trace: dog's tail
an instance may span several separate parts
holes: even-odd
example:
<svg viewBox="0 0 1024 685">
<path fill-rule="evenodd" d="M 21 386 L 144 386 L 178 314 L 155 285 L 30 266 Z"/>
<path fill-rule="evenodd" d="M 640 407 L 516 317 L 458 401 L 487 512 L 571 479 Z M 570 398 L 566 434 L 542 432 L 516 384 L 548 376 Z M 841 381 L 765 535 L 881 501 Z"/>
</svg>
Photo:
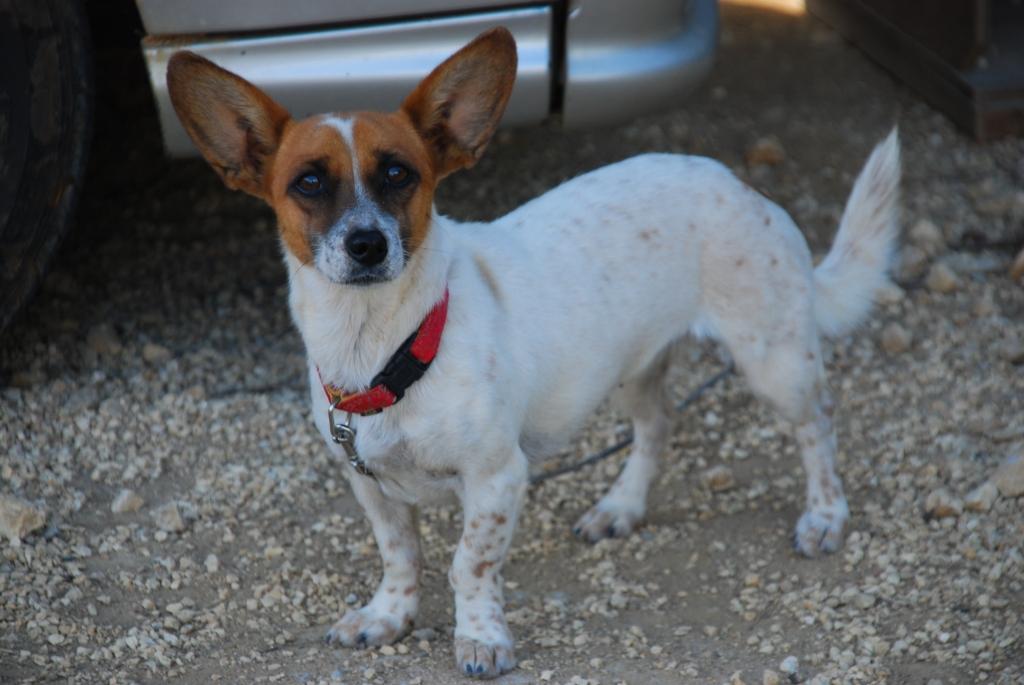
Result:
<svg viewBox="0 0 1024 685">
<path fill-rule="evenodd" d="M 888 282 L 888 271 L 895 253 L 898 230 L 900 167 L 900 154 L 897 128 L 894 128 L 887 138 L 874 149 L 855 183 L 845 209 L 831 250 L 815 270 L 815 315 L 821 332 L 829 336 L 842 335 L 859 325 L 869 312 L 876 292 Z"/>
</svg>

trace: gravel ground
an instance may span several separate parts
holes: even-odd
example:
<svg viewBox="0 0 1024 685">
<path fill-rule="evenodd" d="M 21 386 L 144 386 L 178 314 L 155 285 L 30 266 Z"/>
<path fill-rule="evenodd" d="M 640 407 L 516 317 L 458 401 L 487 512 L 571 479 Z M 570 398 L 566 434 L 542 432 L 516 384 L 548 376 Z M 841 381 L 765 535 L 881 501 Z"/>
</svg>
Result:
<svg viewBox="0 0 1024 685">
<path fill-rule="evenodd" d="M 913 683 L 1024 682 L 1024 498 L 1020 461 L 1024 451 L 1024 292 L 1004 276 L 1024 220 L 1024 141 L 976 145 L 815 20 L 726 8 L 720 62 L 709 82 L 680 110 L 610 130 L 575 133 L 543 126 L 502 133 L 478 169 L 450 180 L 439 201 L 443 211 L 464 218 L 492 217 L 584 170 L 650 149 L 717 156 L 792 212 L 818 253 L 827 248 L 854 176 L 873 144 L 898 120 L 904 143 L 906 248 L 898 280 L 868 326 L 833 345 L 829 368 L 839 404 L 840 465 L 853 512 L 846 547 L 827 559 L 805 560 L 792 553 L 788 537 L 802 505 L 802 476 L 792 439 L 734 376 L 680 416 L 646 525 L 630 538 L 586 546 L 570 536 L 569 525 L 602 493 L 622 458 L 533 487 L 507 567 L 508 611 L 522 666 L 501 682 L 599 683 L 882 682 Z M 340 613 L 370 597 L 381 569 L 370 530 L 309 421 L 302 346 L 285 310 L 286 285 L 270 214 L 253 200 L 225 191 L 200 161 L 163 161 L 142 81 L 107 93 L 96 160 L 78 225 L 28 315 L 4 336 L 0 350 L 0 512 L 28 505 L 10 525 L 34 531 L 0 544 L 0 682 L 454 683 L 451 598 L 445 575 L 460 524 L 455 508 L 426 508 L 421 519 L 427 565 L 423 611 L 414 634 L 394 646 L 359 652 L 323 646 L 319 638 Z M 680 395 L 722 366 L 716 349 L 695 344 L 673 381 Z M 625 426 L 604 411 L 579 440 L 576 458 L 615 440 Z M 131 45 L 108 49 L 107 65 L 133 62 Z"/>
</svg>

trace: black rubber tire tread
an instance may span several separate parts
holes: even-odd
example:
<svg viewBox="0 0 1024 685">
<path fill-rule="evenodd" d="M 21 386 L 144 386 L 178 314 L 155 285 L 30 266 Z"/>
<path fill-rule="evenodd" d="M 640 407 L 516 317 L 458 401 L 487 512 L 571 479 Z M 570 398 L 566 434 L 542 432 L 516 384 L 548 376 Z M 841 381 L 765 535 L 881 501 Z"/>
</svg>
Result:
<svg viewBox="0 0 1024 685">
<path fill-rule="evenodd" d="M 56 249 L 69 224 L 83 183 L 92 124 L 93 99 L 92 58 L 87 19 L 79 0 L 0 0 L 0 333 L 34 294 Z"/>
</svg>

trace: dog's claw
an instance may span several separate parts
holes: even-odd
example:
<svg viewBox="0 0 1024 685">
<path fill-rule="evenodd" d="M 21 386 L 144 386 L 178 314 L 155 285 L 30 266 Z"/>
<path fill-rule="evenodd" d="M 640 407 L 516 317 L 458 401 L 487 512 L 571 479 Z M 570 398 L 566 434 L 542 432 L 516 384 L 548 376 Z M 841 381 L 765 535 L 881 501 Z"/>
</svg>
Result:
<svg viewBox="0 0 1024 685">
<path fill-rule="evenodd" d="M 808 510 L 801 517 L 797 524 L 794 536 L 794 547 L 799 554 L 808 557 L 816 557 L 823 553 L 831 553 L 836 551 L 841 547 L 843 539 L 843 531 L 848 515 L 845 501 L 841 501 L 831 510 L 820 511 Z"/>
<path fill-rule="evenodd" d="M 470 677 L 487 679 L 496 677 L 515 668 L 516 663 L 511 644 L 492 644 L 464 638 L 456 638 L 455 653 L 458 669 Z"/>
<path fill-rule="evenodd" d="M 351 610 L 347 613 L 329 629 L 325 637 L 325 642 L 330 643 L 336 642 L 347 647 L 364 648 L 393 643 L 407 633 L 412 628 L 412 620 L 404 620 L 397 616 L 374 613 L 366 607 L 358 610 Z"/>
<path fill-rule="evenodd" d="M 626 537 L 631 534 L 643 514 L 642 510 L 636 511 L 609 505 L 603 500 L 583 515 L 573 528 L 574 535 L 594 544 L 605 538 L 613 538 Z"/>
</svg>

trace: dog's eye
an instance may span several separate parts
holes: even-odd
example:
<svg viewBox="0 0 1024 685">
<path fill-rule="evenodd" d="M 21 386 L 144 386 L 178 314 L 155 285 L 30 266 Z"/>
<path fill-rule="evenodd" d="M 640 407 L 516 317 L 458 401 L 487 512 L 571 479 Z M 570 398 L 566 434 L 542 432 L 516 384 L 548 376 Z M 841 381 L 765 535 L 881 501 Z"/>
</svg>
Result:
<svg viewBox="0 0 1024 685">
<path fill-rule="evenodd" d="M 307 197 L 314 197 L 320 195 L 324 189 L 324 184 L 320 175 L 312 172 L 301 175 L 294 181 L 293 186 L 299 193 Z"/>
<path fill-rule="evenodd" d="M 412 177 L 412 175 L 408 168 L 398 163 L 393 163 L 388 165 L 385 171 L 385 177 L 387 185 L 393 188 L 401 188 L 408 184 Z"/>
</svg>

